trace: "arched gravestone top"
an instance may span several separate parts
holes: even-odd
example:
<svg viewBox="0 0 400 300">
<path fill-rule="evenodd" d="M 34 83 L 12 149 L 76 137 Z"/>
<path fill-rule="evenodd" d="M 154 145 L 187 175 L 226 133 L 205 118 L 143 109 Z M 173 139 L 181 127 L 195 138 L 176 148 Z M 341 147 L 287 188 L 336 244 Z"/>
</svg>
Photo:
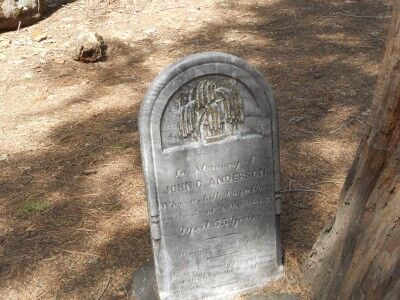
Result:
<svg viewBox="0 0 400 300">
<path fill-rule="evenodd" d="M 153 82 L 142 103 L 139 120 L 139 126 L 143 166 L 145 176 L 155 268 L 159 295 L 161 299 L 230 299 L 243 292 L 260 286 L 283 274 L 279 228 L 280 200 L 277 113 L 270 87 L 260 73 L 238 57 L 218 52 L 209 52 L 188 56 L 168 67 Z"/>
</svg>

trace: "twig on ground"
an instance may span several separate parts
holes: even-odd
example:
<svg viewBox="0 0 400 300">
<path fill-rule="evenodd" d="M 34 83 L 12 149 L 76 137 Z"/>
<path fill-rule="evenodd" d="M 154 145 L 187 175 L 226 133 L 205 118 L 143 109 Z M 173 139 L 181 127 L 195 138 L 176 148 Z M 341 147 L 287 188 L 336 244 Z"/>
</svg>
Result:
<svg viewBox="0 0 400 300">
<path fill-rule="evenodd" d="M 157 13 L 169 10 L 175 9 L 184 8 L 184 6 L 179 6 L 175 7 L 170 7 L 162 9 L 156 11 L 155 13 Z"/>
<path fill-rule="evenodd" d="M 293 26 L 278 27 L 272 28 L 274 27 L 268 27 L 268 29 L 265 29 L 262 31 L 267 32 L 271 32 L 279 30 L 293 29 L 296 27 L 292 25 Z M 240 30 L 236 29 L 232 31 L 236 33 L 253 34 L 260 34 L 260 31 L 254 30 Z"/>
<path fill-rule="evenodd" d="M 57 258 L 56 256 L 48 258 L 42 260 L 43 262 L 47 261 L 45 262 L 53 260 Z"/>
<path fill-rule="evenodd" d="M 289 123 L 297 123 L 305 119 L 307 117 L 305 116 L 296 116 L 298 117 L 291 118 L 289 121 Z"/>
<path fill-rule="evenodd" d="M 343 124 L 336 129 L 331 131 L 330 132 L 330 133 L 334 133 L 344 128 L 345 127 L 346 127 L 350 124 L 345 123 Z"/>
<path fill-rule="evenodd" d="M 297 208 L 302 209 L 307 209 L 310 207 L 303 205 L 291 203 L 291 205 Z"/>
<path fill-rule="evenodd" d="M 89 256 L 93 256 L 102 258 L 101 257 L 101 256 L 96 254 L 85 252 L 76 251 L 63 249 L 61 248 L 54 248 L 56 249 L 60 251 L 61 251 L 72 254 L 79 254 Z"/>
<path fill-rule="evenodd" d="M 152 0 L 148 0 L 150 1 L 146 1 L 145 3 L 140 9 L 135 11 L 135 13 L 138 13 L 143 11 L 146 7 Z"/>
<path fill-rule="evenodd" d="M 365 123 L 360 120 L 361 119 L 356 118 L 357 123 L 358 121 L 365 129 L 367 127 Z"/>
<path fill-rule="evenodd" d="M 297 28 L 293 25 L 289 26 L 281 27 L 277 27 L 273 28 L 274 27 L 269 28 L 269 31 L 282 30 L 290 29 L 294 29 Z"/>
<path fill-rule="evenodd" d="M 86 194 L 73 196 L 67 197 L 65 198 L 72 199 L 84 197 L 92 197 L 101 195 L 97 193 L 94 193 L 90 194 Z"/>
<path fill-rule="evenodd" d="M 355 122 L 357 122 L 359 123 L 365 128 L 368 126 L 362 121 L 358 118 L 356 117 L 351 117 L 350 119 L 346 121 L 341 125 L 337 128 L 331 131 L 330 132 L 330 133 L 334 133 L 344 128 L 349 126 Z"/>
<path fill-rule="evenodd" d="M 387 15 L 389 16 L 381 16 L 365 15 L 356 15 L 340 13 L 336 13 L 333 15 L 338 15 L 342 16 L 358 18 L 369 18 L 380 19 L 384 19 L 391 18 L 391 16 Z"/>
<path fill-rule="evenodd" d="M 310 192 L 321 193 L 327 195 L 328 195 L 327 193 L 317 190 L 305 188 L 298 188 L 294 189 L 292 188 L 293 180 L 291 180 L 289 184 L 289 188 L 285 190 L 282 190 L 281 193 L 298 192 Z"/>
<path fill-rule="evenodd" d="M 325 115 L 325 113 L 321 113 L 309 111 L 310 112 L 306 112 L 309 114 L 317 117 L 324 117 Z"/>
<path fill-rule="evenodd" d="M 312 184 L 315 185 L 322 183 L 331 183 L 337 185 L 341 185 L 344 183 L 341 181 L 325 180 L 321 180 L 323 181 L 319 181 L 315 183 Z"/>
<path fill-rule="evenodd" d="M 386 40 L 374 35 L 375 34 L 371 34 L 371 36 L 378 40 L 384 42 L 382 43 L 386 43 Z"/>
<path fill-rule="evenodd" d="M 108 287 L 111 280 L 111 275 L 109 275 L 108 279 L 101 292 L 97 298 L 95 299 L 97 300 L 101 299 L 105 292 Z"/>
<path fill-rule="evenodd" d="M 280 191 L 283 193 L 298 192 L 311 192 L 324 194 L 326 195 L 330 195 L 322 191 L 311 189 L 290 189 L 288 190 L 284 190 Z"/>
<path fill-rule="evenodd" d="M 84 231 L 91 232 L 95 232 L 96 230 L 89 229 L 85 228 L 76 228 L 77 231 Z"/>
</svg>

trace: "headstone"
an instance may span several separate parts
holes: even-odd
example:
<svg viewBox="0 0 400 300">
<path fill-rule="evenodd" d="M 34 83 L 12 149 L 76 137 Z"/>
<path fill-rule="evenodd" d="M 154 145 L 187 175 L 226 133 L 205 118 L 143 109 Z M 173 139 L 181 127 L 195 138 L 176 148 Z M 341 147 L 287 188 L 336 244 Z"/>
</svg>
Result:
<svg viewBox="0 0 400 300">
<path fill-rule="evenodd" d="M 239 294 L 261 286 L 283 274 L 279 228 L 280 201 L 279 190 L 279 161 L 277 113 L 271 90 L 261 74 L 238 57 L 222 53 L 208 52 L 189 56 L 168 67 L 153 82 L 142 104 L 139 121 L 142 157 L 146 184 L 157 288 L 160 299 L 232 299 Z"/>
</svg>

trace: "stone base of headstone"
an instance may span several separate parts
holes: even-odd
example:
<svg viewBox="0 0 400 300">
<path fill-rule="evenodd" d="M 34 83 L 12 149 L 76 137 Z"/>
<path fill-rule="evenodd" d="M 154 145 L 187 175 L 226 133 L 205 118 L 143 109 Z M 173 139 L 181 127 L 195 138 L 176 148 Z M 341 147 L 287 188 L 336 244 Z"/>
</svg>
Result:
<svg viewBox="0 0 400 300">
<path fill-rule="evenodd" d="M 154 261 L 151 260 L 145 263 L 134 272 L 132 278 L 132 288 L 130 300 L 159 300 L 155 271 Z M 292 294 L 259 294 L 257 295 L 251 295 L 241 296 L 246 300 L 298 300 L 298 298 Z"/>
<path fill-rule="evenodd" d="M 132 294 L 131 300 L 159 300 L 157 285 L 156 279 L 154 261 L 148 261 L 133 273 Z"/>
</svg>

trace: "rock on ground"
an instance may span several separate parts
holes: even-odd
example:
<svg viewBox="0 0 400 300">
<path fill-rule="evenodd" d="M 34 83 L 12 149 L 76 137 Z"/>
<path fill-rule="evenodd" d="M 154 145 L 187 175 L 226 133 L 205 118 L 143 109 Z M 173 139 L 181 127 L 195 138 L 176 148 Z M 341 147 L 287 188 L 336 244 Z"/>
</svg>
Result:
<svg viewBox="0 0 400 300">
<path fill-rule="evenodd" d="M 103 38 L 99 35 L 95 33 L 91 32 L 84 32 L 77 37 L 75 48 L 72 57 L 74 60 L 86 62 L 94 62 L 99 60 L 103 58 L 105 53 L 105 44 Z"/>
</svg>

